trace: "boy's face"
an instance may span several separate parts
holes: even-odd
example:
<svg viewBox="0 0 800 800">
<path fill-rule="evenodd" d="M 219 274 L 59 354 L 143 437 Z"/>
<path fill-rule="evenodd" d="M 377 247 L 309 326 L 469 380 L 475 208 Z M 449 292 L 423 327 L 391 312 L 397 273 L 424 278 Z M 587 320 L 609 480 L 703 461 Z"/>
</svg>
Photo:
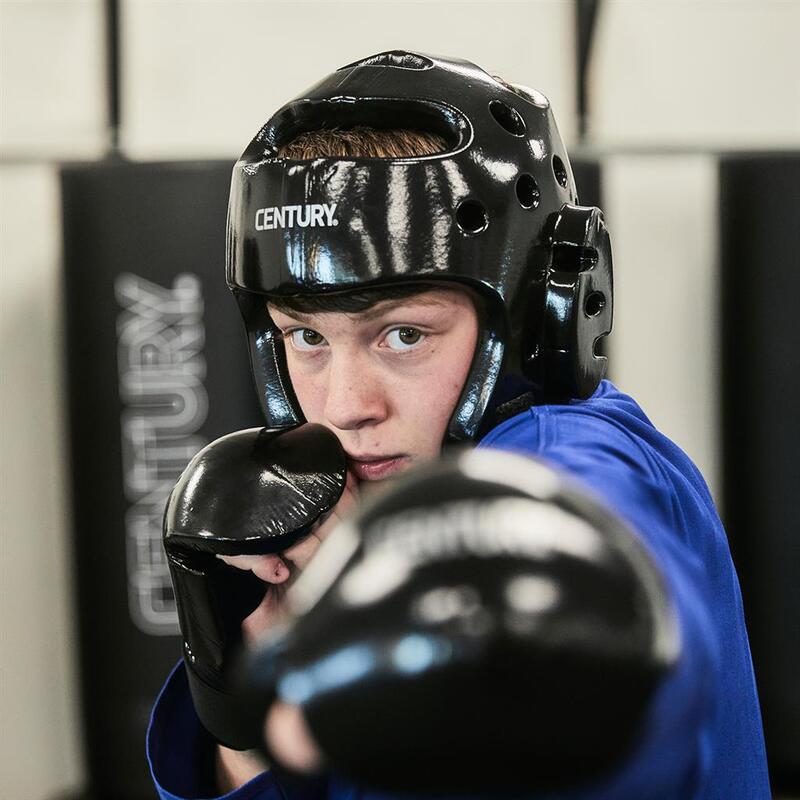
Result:
<svg viewBox="0 0 800 800">
<path fill-rule="evenodd" d="M 329 312 L 306 314 L 283 312 L 269 304 L 270 315 L 284 335 L 288 368 L 294 390 L 307 421 L 324 425 L 338 436 L 348 456 L 347 487 L 332 514 L 306 538 L 281 554 L 254 556 L 219 556 L 226 563 L 252 573 L 275 588 L 243 623 L 244 636 L 253 640 L 284 617 L 283 592 L 310 561 L 321 542 L 339 521 L 355 510 L 357 493 L 373 482 L 384 480 L 439 454 L 447 426 L 466 379 L 477 343 L 478 313 L 467 290 L 435 288 L 408 298 L 383 301 L 359 313 Z"/>
<path fill-rule="evenodd" d="M 347 454 L 349 469 L 360 482 L 382 480 L 409 468 L 414 463 L 437 455 L 472 362 L 478 335 L 478 313 L 469 292 L 458 288 L 433 288 L 407 298 L 382 301 L 359 313 L 325 312 L 305 314 L 268 307 L 273 320 L 283 334 L 291 383 L 307 421 L 325 425 L 338 436 Z"/>
</svg>

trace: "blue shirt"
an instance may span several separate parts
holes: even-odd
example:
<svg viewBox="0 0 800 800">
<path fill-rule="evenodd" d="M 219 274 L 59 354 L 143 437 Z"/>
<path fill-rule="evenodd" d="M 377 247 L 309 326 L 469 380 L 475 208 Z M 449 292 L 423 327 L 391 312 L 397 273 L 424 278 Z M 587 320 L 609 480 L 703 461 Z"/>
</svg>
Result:
<svg viewBox="0 0 800 800">
<path fill-rule="evenodd" d="M 680 664 L 660 688 L 651 704 L 642 738 L 624 766 L 601 783 L 584 790 L 548 795 L 547 800 L 767 800 L 770 794 L 760 714 L 738 582 L 723 528 L 704 480 L 690 459 L 673 443 L 657 431 L 637 404 L 605 380 L 590 399 L 565 405 L 536 406 L 498 425 L 477 446 L 508 450 L 543 459 L 579 481 L 627 521 L 641 539 L 661 569 L 677 615 L 683 644 Z M 157 701 L 148 733 L 148 757 L 160 797 L 166 800 L 213 797 L 214 746 L 195 716 L 183 667 L 174 670 Z M 269 770 L 226 797 L 233 800 L 380 800 L 386 796 L 362 790 L 335 777 L 292 786 Z"/>
</svg>

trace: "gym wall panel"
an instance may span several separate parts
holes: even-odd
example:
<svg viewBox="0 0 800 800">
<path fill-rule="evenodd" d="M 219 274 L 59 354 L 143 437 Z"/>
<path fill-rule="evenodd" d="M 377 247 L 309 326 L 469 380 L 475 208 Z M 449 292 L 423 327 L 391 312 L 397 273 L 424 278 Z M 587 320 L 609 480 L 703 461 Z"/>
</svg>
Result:
<svg viewBox="0 0 800 800">
<path fill-rule="evenodd" d="M 718 451 L 719 433 L 719 404 L 717 254 L 717 159 L 713 156 L 617 156 L 606 160 L 603 172 L 604 207 L 612 236 L 615 277 L 615 322 L 609 345 L 611 376 L 623 390 L 633 394 L 656 425 L 686 451 L 704 474 L 718 504 L 722 498 Z"/>
<path fill-rule="evenodd" d="M 722 360 L 724 394 L 722 447 L 726 490 L 725 517 L 741 582 L 774 785 L 800 786 L 800 580 L 800 545 L 797 492 L 800 481 L 800 370 L 797 303 L 800 287 L 800 150 L 792 153 L 733 154 L 721 160 L 719 234 L 725 280 L 721 287 L 724 313 Z"/>
<path fill-rule="evenodd" d="M 0 557 L 0 650 L 2 654 L 2 679 L 0 683 L 0 717 L 3 733 L 0 755 L 0 797 L 38 800 L 80 787 L 83 782 L 82 735 L 78 721 L 77 677 L 75 663 L 75 610 L 73 600 L 71 539 L 69 535 L 65 452 L 61 324 L 63 313 L 60 265 L 60 214 L 57 170 L 52 166 L 0 166 L 0 374 L 2 378 L 2 446 L 0 450 L 0 505 L 3 515 Z"/>
<path fill-rule="evenodd" d="M 711 148 L 787 146 L 800 143 L 800 51 L 796 43 L 800 22 L 800 3 L 782 0 L 699 0 L 641 1 L 606 0 L 600 9 L 592 54 L 591 107 L 591 137 L 595 143 L 617 147 L 659 147 L 702 146 Z"/>
<path fill-rule="evenodd" d="M 92 158 L 100 155 L 108 144 L 106 98 L 105 31 L 105 4 L 100 0 L 68 0 L 64 2 L 30 0 L 26 2 L 0 2 L 0 157 L 5 159 Z"/>
<path fill-rule="evenodd" d="M 573 4 L 560 2 L 513 3 L 379 2 L 368 3 L 288 2 L 234 3 L 230 2 L 160 3 L 129 0 L 123 6 L 122 148 L 133 158 L 235 157 L 274 110 L 329 72 L 352 61 L 383 50 L 404 48 L 464 57 L 510 80 L 535 86 L 550 98 L 568 143 L 573 135 Z"/>
<path fill-rule="evenodd" d="M 162 522 L 166 499 L 189 459 L 210 441 L 238 429 L 263 424 L 250 374 L 246 339 L 237 306 L 224 281 L 225 220 L 231 165 L 228 161 L 135 164 L 117 159 L 90 165 L 75 165 L 62 169 L 62 202 L 64 225 L 64 266 L 71 472 L 78 605 L 82 701 L 89 783 L 95 800 L 141 800 L 152 796 L 152 786 L 144 755 L 145 732 L 155 696 L 181 652 L 177 611 L 162 543 Z"/>
</svg>

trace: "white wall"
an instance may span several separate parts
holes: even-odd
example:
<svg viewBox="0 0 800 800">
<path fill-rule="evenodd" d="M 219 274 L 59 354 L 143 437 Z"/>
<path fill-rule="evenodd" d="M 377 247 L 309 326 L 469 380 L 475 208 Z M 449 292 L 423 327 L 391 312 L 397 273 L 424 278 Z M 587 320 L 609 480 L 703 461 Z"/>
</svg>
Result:
<svg viewBox="0 0 800 800">
<path fill-rule="evenodd" d="M 0 353 L 2 440 L 0 451 L 0 504 L 3 526 L 0 538 L 0 656 L 2 663 L 0 678 L 0 798 L 46 798 L 61 790 L 78 788 L 83 780 L 75 662 L 75 624 L 67 518 L 61 327 L 59 199 L 56 168 L 50 164 L 0 165 Z"/>
<path fill-rule="evenodd" d="M 548 95 L 568 137 L 572 133 L 573 75 L 571 4 L 558 1 L 523 3 L 485 2 L 432 2 L 244 2 L 159 3 L 131 0 L 124 5 L 125 58 L 123 147 L 134 158 L 186 158 L 202 156 L 237 157 L 274 110 L 325 75 L 350 62 L 384 50 L 401 48 L 468 58 L 496 74 L 540 88 Z"/>
<path fill-rule="evenodd" d="M 636 397 L 655 423 L 688 452 L 702 470 L 719 505 L 722 499 L 719 454 L 720 425 L 717 260 L 717 173 L 714 152 L 740 148 L 800 148 L 800 50 L 795 43 L 800 24 L 800 3 L 776 0 L 606 0 L 599 15 L 591 59 L 589 148 L 604 158 L 604 206 L 612 234 L 615 277 L 615 326 L 609 349 L 613 374 L 619 385 Z"/>
<path fill-rule="evenodd" d="M 0 796 L 42 800 L 83 786 L 84 771 L 78 709 L 74 607 L 71 570 L 65 453 L 63 376 L 61 372 L 60 202 L 56 159 L 99 158 L 109 139 L 106 113 L 102 0 L 4 2 L 0 2 L 0 377 L 0 421 L 3 425 L 0 452 L 0 592 Z"/>
<path fill-rule="evenodd" d="M 717 217 L 717 164 L 711 155 L 674 155 L 662 156 L 613 156 L 604 164 L 604 209 L 612 236 L 615 288 L 615 317 L 609 352 L 614 379 L 618 386 L 636 398 L 655 425 L 689 453 L 705 477 L 719 504 L 721 497 L 719 454 L 719 408 L 718 273 L 716 233 Z"/>
<path fill-rule="evenodd" d="M 598 18 L 591 85 L 593 93 L 592 136 L 600 145 L 633 148 L 697 146 L 713 149 L 800 146 L 800 94 L 797 37 L 800 26 L 800 4 L 791 0 L 607 0 Z"/>
<path fill-rule="evenodd" d="M 95 158 L 101 155 L 108 141 L 105 89 L 106 88 L 103 0 L 88 0 L 60 2 L 49 0 L 1 0 L 0 5 L 0 98 L 3 104 L 0 119 L 0 155 L 3 159 L 38 160 L 45 158 Z"/>
</svg>

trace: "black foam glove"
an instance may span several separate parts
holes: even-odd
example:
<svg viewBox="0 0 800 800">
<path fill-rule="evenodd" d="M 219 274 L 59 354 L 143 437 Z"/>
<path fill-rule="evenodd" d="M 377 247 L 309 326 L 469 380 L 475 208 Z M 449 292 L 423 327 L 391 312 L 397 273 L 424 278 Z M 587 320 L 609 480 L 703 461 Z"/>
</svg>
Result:
<svg viewBox="0 0 800 800">
<path fill-rule="evenodd" d="M 612 770 L 634 746 L 653 692 L 679 655 L 677 628 L 660 573 L 638 539 L 616 516 L 548 466 L 519 456 L 476 450 L 412 473 L 333 531 L 286 597 L 295 616 L 282 632 L 266 637 L 249 662 L 253 701 L 266 708 L 269 756 L 295 771 L 332 770 L 366 785 L 385 791 L 463 794 L 528 793 L 575 786 Z M 292 742 L 278 746 L 273 726 L 290 717 L 297 721 L 315 755 L 292 754 Z"/>
<path fill-rule="evenodd" d="M 307 424 L 290 430 L 251 429 L 229 434 L 208 445 L 190 461 L 168 499 L 164 521 L 164 542 L 175 592 L 184 647 L 184 658 L 195 707 L 202 723 L 220 743 L 239 750 L 256 746 L 263 714 L 235 689 L 228 674 L 242 643 L 241 623 L 263 600 L 267 587 L 252 574 L 224 564 L 217 556 L 274 553 L 285 550 L 310 533 L 315 523 L 334 507 L 343 493 L 346 481 L 346 456 L 336 436 L 323 426 Z"/>
</svg>

